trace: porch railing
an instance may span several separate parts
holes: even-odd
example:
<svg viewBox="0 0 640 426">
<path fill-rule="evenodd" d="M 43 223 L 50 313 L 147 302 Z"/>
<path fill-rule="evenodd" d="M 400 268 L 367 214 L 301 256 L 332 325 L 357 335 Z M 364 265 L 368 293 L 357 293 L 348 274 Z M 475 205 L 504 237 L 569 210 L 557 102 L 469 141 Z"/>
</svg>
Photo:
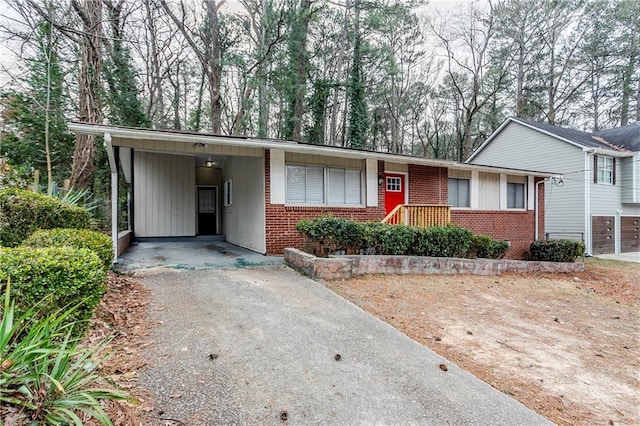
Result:
<svg viewBox="0 0 640 426">
<path fill-rule="evenodd" d="M 451 217 L 451 210 L 449 205 L 420 205 L 412 204 L 410 205 L 397 205 L 382 221 L 383 223 L 396 224 L 421 227 L 440 226 L 445 226 L 450 223 Z"/>
</svg>

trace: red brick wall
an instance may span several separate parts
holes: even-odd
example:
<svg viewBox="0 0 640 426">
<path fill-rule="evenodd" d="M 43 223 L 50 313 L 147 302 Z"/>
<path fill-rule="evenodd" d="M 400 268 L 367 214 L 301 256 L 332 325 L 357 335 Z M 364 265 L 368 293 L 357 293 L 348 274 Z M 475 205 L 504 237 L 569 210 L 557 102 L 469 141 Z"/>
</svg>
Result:
<svg viewBox="0 0 640 426">
<path fill-rule="evenodd" d="M 304 238 L 294 229 L 299 220 L 329 215 L 362 221 L 380 221 L 385 217 L 384 186 L 378 185 L 378 207 L 346 208 L 316 207 L 276 205 L 270 204 L 270 154 L 268 149 L 265 153 L 265 195 L 266 217 L 266 250 L 268 254 L 282 254 L 285 247 L 303 248 Z M 507 258 L 523 258 L 534 238 L 535 218 L 533 211 L 511 211 L 503 210 L 489 211 L 467 210 L 452 210 L 452 223 L 469 228 L 476 233 L 486 234 L 495 239 L 511 241 L 511 247 L 507 254 Z M 413 204 L 448 204 L 448 174 L 446 168 L 409 165 L 409 202 Z M 540 214 L 540 238 L 544 237 L 544 213 Z M 541 184 L 539 194 L 539 204 L 544 207 L 544 189 Z M 384 162 L 378 162 L 378 169 L 381 173 L 384 169 Z"/>
<path fill-rule="evenodd" d="M 267 254 L 282 254 L 285 247 L 303 248 L 304 239 L 294 228 L 300 219 L 315 218 L 329 215 L 362 221 L 380 221 L 385 217 L 384 198 L 384 185 L 378 185 L 378 207 L 348 208 L 316 207 L 275 205 L 270 203 L 270 152 L 265 151 L 265 190 L 266 222 L 266 248 Z M 384 170 L 383 162 L 378 162 L 378 171 Z"/>
<path fill-rule="evenodd" d="M 507 258 L 518 259 L 523 259 L 528 251 L 531 243 L 534 239 L 534 221 L 535 219 L 533 211 L 513 211 L 499 210 L 491 211 L 457 210 L 452 210 L 451 217 L 452 223 L 461 226 L 468 228 L 475 233 L 488 235 L 497 240 L 505 240 L 510 241 L 511 245 L 506 255 Z"/>
<path fill-rule="evenodd" d="M 408 166 L 409 178 L 409 204 L 448 204 L 448 170 L 445 168 L 431 167 L 411 164 Z"/>
</svg>

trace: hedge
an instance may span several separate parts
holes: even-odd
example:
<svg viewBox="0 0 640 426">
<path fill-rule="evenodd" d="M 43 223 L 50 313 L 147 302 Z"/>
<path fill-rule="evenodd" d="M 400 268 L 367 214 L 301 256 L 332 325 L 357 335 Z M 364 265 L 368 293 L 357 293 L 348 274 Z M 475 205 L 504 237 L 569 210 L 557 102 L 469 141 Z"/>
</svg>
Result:
<svg viewBox="0 0 640 426">
<path fill-rule="evenodd" d="M 84 301 L 80 307 L 69 316 L 68 322 L 81 321 L 86 326 L 86 320 L 90 319 L 93 313 L 93 309 L 99 302 L 106 289 L 106 272 L 96 254 L 86 248 L 56 247 L 42 248 L 18 247 L 16 248 L 0 248 L 0 287 L 3 293 L 9 278 L 11 283 L 11 295 L 17 303 L 17 317 L 36 304 L 45 301 L 38 315 L 45 316 Z M 80 326 L 76 332 L 80 333 L 85 330 Z"/>
<path fill-rule="evenodd" d="M 386 224 L 378 222 L 359 222 L 330 216 L 301 220 L 295 228 L 307 238 L 307 250 L 326 256 L 340 250 L 356 253 L 392 255 L 413 255 L 439 257 L 479 257 L 498 258 L 504 256 L 509 246 L 508 242 L 496 241 L 487 236 L 476 236 L 468 229 L 453 225 L 422 228 Z"/>
<path fill-rule="evenodd" d="M 500 259 L 505 255 L 509 248 L 509 243 L 505 241 L 497 241 L 486 235 L 480 234 L 472 236 L 471 246 L 468 252 L 468 257 L 475 258 L 483 258 Z"/>
<path fill-rule="evenodd" d="M 24 246 L 35 247 L 56 247 L 67 246 L 77 248 L 85 248 L 94 252 L 101 260 L 106 270 L 111 269 L 113 262 L 113 249 L 111 239 L 106 235 L 102 233 L 86 229 L 57 228 L 49 230 L 39 230 L 33 233 L 23 244 Z"/>
<path fill-rule="evenodd" d="M 0 191 L 0 246 L 13 247 L 20 245 L 31 233 L 38 229 L 65 228 L 90 228 L 90 216 L 87 210 L 81 207 L 70 205 L 52 197 L 26 190 L 11 188 Z"/>
<path fill-rule="evenodd" d="M 574 262 L 576 259 L 584 254 L 585 247 L 584 242 L 572 240 L 559 239 L 557 240 L 544 240 L 534 241 L 530 246 L 530 260 L 560 262 Z"/>
</svg>

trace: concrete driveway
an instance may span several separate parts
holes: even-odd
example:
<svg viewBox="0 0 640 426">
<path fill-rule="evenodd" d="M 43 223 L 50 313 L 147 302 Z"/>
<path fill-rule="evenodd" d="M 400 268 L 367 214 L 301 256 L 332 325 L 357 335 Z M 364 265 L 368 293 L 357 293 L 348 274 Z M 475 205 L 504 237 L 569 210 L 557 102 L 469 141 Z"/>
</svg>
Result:
<svg viewBox="0 0 640 426">
<path fill-rule="evenodd" d="M 628 253 L 612 254 L 606 254 L 594 256 L 596 257 L 606 259 L 616 260 L 629 262 L 640 263 L 640 252 L 626 252 Z"/>
<path fill-rule="evenodd" d="M 146 355 L 148 364 L 140 373 L 141 385 L 152 392 L 156 402 L 149 416 L 150 423 L 201 425 L 234 424 L 250 425 L 309 424 L 346 425 L 369 424 L 433 424 L 526 425 L 549 424 L 545 419 L 503 394 L 317 283 L 301 276 L 284 265 L 241 267 L 237 266 L 215 268 L 152 269 L 140 278 L 152 290 L 151 319 L 158 324 L 150 336 L 154 343 Z"/>
</svg>

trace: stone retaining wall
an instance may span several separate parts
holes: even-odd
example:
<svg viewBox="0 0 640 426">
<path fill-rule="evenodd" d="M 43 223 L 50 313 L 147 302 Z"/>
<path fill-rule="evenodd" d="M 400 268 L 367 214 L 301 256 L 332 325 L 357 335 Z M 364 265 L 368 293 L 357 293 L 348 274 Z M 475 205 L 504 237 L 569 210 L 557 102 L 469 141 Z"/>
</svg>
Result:
<svg viewBox="0 0 640 426">
<path fill-rule="evenodd" d="M 513 260 L 473 259 L 428 257 L 412 256 L 339 256 L 327 258 L 319 258 L 305 252 L 287 247 L 284 251 L 284 259 L 289 266 L 314 279 L 330 280 L 347 279 L 360 275 L 375 274 L 401 275 L 406 274 L 461 274 L 484 275 L 498 275 L 504 272 L 558 272 L 567 273 L 580 272 L 584 270 L 584 262 L 567 263 Z"/>
</svg>

